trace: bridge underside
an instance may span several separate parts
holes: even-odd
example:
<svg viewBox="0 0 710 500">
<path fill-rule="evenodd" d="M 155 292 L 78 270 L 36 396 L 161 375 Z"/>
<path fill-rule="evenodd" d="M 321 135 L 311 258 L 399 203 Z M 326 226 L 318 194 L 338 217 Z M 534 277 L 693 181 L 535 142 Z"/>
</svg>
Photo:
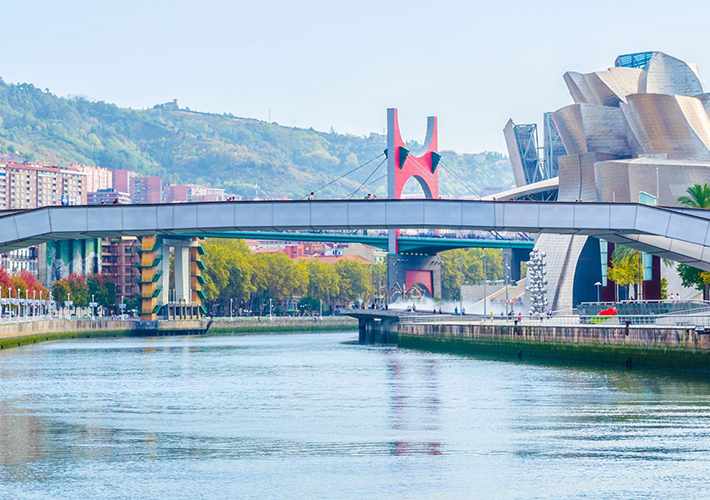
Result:
<svg viewBox="0 0 710 500">
<path fill-rule="evenodd" d="M 54 240 L 131 235 L 173 235 L 222 231 L 343 230 L 409 228 L 500 231 L 589 235 L 710 271 L 710 222 L 705 214 L 629 203 L 508 202 L 433 200 L 358 200 L 354 201 L 273 201 L 111 206 L 51 207 L 12 213 L 0 217 L 0 253 Z"/>
<path fill-rule="evenodd" d="M 388 246 L 388 238 L 384 236 L 356 235 L 346 234 L 294 232 L 237 231 L 229 232 L 187 233 L 181 235 L 186 237 L 217 238 L 250 239 L 289 241 L 338 242 L 359 243 L 386 250 Z M 446 237 L 406 237 L 399 236 L 398 243 L 400 252 L 432 255 L 443 251 L 460 248 L 493 248 L 532 249 L 534 245 L 534 240 L 515 240 L 502 237 L 494 239 L 477 239 Z"/>
</svg>

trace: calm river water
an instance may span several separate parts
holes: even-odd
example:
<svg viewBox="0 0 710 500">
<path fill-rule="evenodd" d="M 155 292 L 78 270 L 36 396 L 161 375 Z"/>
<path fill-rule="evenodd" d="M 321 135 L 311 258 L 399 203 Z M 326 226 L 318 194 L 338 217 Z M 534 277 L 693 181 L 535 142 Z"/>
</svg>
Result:
<svg viewBox="0 0 710 500">
<path fill-rule="evenodd" d="M 710 498 L 710 384 L 704 381 L 593 367 L 547 366 L 347 344 L 357 333 L 199 337 L 65 341 L 0 351 L 0 499 L 155 498 L 427 498 Z"/>
</svg>

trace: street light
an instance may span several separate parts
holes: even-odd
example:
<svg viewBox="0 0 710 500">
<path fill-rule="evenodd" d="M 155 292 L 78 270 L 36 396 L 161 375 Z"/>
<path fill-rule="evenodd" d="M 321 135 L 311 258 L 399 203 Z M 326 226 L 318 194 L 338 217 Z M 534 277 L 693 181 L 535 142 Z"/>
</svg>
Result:
<svg viewBox="0 0 710 500">
<path fill-rule="evenodd" d="M 487 304 L 486 306 L 487 296 L 486 288 L 487 280 L 487 267 L 488 255 L 484 253 L 482 257 L 483 263 L 483 272 L 484 276 L 483 285 L 483 311 L 484 317 L 487 316 Z"/>
<path fill-rule="evenodd" d="M 463 284 L 462 277 L 462 258 L 457 258 L 456 257 L 455 262 L 459 262 L 459 299 L 460 297 L 459 312 L 461 313 L 463 312 L 462 297 L 462 288 Z"/>
<path fill-rule="evenodd" d="M 597 287 L 597 302 L 601 302 L 600 297 L 600 287 L 603 285 L 599 282 L 597 282 L 593 285 Z"/>
</svg>

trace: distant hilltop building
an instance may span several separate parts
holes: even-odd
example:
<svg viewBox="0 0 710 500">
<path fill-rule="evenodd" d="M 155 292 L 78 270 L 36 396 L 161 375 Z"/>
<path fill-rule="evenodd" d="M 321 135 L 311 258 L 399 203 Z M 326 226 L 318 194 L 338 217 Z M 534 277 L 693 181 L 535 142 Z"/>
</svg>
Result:
<svg viewBox="0 0 710 500">
<path fill-rule="evenodd" d="M 562 201 L 636 202 L 678 207 L 677 199 L 693 184 L 710 183 L 710 93 L 706 93 L 695 65 L 660 52 L 644 52 L 618 56 L 612 68 L 585 74 L 574 72 L 565 73 L 564 80 L 574 103 L 544 116 L 545 133 L 543 155 L 538 154 L 537 125 L 517 125 L 509 121 L 504 131 L 517 186 L 528 188 L 542 182 L 553 182 L 558 185 L 557 200 Z M 547 253 L 548 296 L 554 309 L 570 309 L 581 302 L 596 300 L 595 282 L 602 282 L 602 300 L 618 300 L 614 284 L 606 279 L 606 270 L 614 245 L 588 236 L 542 234 L 535 247 Z M 644 276 L 643 295 L 645 299 L 660 299 L 660 259 L 644 255 Z"/>
<path fill-rule="evenodd" d="M 162 109 L 175 110 L 179 110 L 179 107 L 177 99 L 174 99 L 170 102 L 165 103 L 161 104 L 158 104 L 153 107 L 153 109 Z"/>
</svg>

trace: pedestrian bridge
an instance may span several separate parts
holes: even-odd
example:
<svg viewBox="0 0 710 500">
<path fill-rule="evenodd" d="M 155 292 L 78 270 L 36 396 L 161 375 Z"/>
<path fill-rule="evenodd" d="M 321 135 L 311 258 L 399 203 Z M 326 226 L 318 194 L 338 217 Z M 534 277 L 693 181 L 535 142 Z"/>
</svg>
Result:
<svg viewBox="0 0 710 500">
<path fill-rule="evenodd" d="M 9 213 L 0 216 L 0 252 L 56 240 L 118 236 L 173 235 L 230 231 L 335 230 L 416 228 L 433 229 L 489 230 L 536 233 L 580 234 L 594 236 L 710 271 L 710 219 L 706 213 L 627 203 L 516 202 L 447 200 L 319 200 L 315 201 L 248 201 L 171 204 L 48 207 Z"/>
</svg>

